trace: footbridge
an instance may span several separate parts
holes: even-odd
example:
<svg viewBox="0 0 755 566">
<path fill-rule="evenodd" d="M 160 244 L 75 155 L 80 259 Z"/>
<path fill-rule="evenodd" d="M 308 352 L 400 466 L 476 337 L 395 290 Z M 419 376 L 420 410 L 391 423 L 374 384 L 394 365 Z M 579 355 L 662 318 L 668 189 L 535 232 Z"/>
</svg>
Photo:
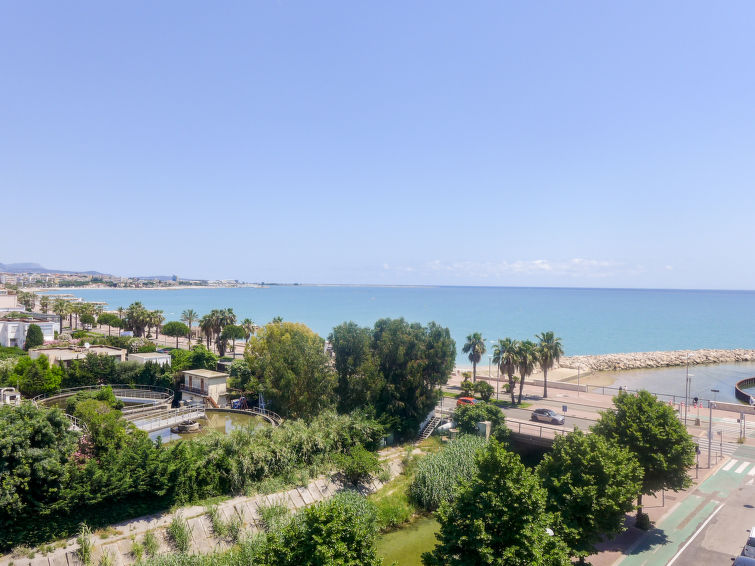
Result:
<svg viewBox="0 0 755 566">
<path fill-rule="evenodd" d="M 138 428 L 146 432 L 151 432 L 175 426 L 185 421 L 194 420 L 205 417 L 205 409 L 204 405 L 198 404 L 193 404 L 173 409 L 169 409 L 148 414 L 138 415 L 128 420 Z"/>
</svg>

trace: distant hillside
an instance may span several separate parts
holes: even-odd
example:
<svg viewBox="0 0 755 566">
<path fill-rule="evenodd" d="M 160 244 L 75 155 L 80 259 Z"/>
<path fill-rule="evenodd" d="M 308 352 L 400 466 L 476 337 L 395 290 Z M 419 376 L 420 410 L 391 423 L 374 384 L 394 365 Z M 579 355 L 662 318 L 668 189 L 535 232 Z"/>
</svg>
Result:
<svg viewBox="0 0 755 566">
<path fill-rule="evenodd" d="M 0 272 L 17 274 L 22 273 L 33 273 L 46 274 L 51 273 L 74 274 L 82 274 L 95 276 L 100 275 L 108 275 L 95 271 L 75 271 L 55 269 L 49 269 L 44 267 L 37 263 L 14 263 L 8 264 L 0 263 Z"/>
</svg>

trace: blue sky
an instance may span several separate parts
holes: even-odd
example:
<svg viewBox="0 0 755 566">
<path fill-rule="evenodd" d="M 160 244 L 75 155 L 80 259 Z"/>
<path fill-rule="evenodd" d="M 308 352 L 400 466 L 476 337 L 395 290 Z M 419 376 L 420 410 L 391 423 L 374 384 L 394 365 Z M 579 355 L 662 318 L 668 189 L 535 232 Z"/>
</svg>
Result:
<svg viewBox="0 0 755 566">
<path fill-rule="evenodd" d="M 35 261 L 48 267 L 97 270 L 120 274 L 160 274 L 293 282 L 711 288 L 755 289 L 752 222 L 755 181 L 754 5 L 750 2 L 285 2 L 0 2 L 0 181 L 3 234 L 0 262 Z"/>
</svg>

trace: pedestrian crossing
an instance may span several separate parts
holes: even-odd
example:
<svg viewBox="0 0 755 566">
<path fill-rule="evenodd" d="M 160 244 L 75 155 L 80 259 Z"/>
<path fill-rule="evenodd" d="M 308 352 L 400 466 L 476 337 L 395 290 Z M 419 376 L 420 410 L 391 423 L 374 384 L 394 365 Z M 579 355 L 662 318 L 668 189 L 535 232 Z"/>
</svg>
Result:
<svg viewBox="0 0 755 566">
<path fill-rule="evenodd" d="M 736 459 L 732 458 L 722 467 L 722 471 L 726 472 L 731 471 L 732 473 L 741 475 L 745 473 L 746 470 L 748 470 L 746 474 L 748 476 L 755 476 L 755 463 L 748 461 L 743 461 Z"/>
<path fill-rule="evenodd" d="M 714 438 L 713 442 L 711 444 L 711 450 L 714 455 L 717 454 L 725 456 L 730 456 L 736 452 L 741 446 L 740 444 L 732 442 L 721 442 Z M 698 438 L 696 440 L 702 452 L 707 452 L 708 446 L 708 442 L 707 438 Z"/>
</svg>

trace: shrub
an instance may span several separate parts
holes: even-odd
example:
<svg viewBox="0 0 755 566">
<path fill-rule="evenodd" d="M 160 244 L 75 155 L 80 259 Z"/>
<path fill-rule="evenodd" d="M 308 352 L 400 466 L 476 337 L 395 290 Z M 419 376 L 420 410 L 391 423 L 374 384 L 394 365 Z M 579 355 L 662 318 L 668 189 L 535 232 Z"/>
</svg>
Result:
<svg viewBox="0 0 755 566">
<path fill-rule="evenodd" d="M 144 555 L 144 545 L 137 541 L 133 541 L 131 548 L 131 554 L 135 562 L 140 562 Z"/>
<path fill-rule="evenodd" d="M 480 437 L 469 435 L 462 435 L 439 452 L 428 456 L 419 461 L 415 476 L 409 488 L 410 497 L 419 506 L 429 511 L 435 511 L 443 501 L 452 501 L 455 486 L 460 479 L 472 476 L 476 471 L 475 459 L 476 455 L 485 445 L 485 441 Z"/>
<path fill-rule="evenodd" d="M 491 432 L 499 439 L 501 429 L 504 429 L 505 417 L 502 412 L 497 406 L 486 403 L 480 403 L 473 405 L 458 406 L 454 414 L 454 420 L 461 433 L 466 434 L 478 434 L 477 423 L 484 421 L 490 421 L 492 428 Z"/>
<path fill-rule="evenodd" d="M 179 514 L 176 514 L 172 520 L 167 530 L 168 537 L 175 548 L 182 553 L 186 553 L 189 549 L 191 536 L 188 524 L 184 518 Z"/>
<path fill-rule="evenodd" d="M 495 390 L 492 385 L 484 381 L 479 381 L 474 385 L 474 390 L 480 397 L 483 401 L 488 402 L 492 396 Z"/>
<path fill-rule="evenodd" d="M 340 454 L 336 456 L 335 460 L 340 470 L 344 475 L 352 484 L 356 485 L 361 481 L 379 472 L 382 468 L 377 455 L 367 450 L 360 444 L 357 444 L 349 450 L 347 454 Z"/>
<path fill-rule="evenodd" d="M 463 396 L 471 396 L 474 389 L 474 385 L 472 381 L 465 379 L 460 385 L 462 392 Z"/>
<path fill-rule="evenodd" d="M 648 513 L 639 513 L 636 519 L 636 527 L 642 530 L 646 531 L 650 529 L 652 525 Z"/>
<path fill-rule="evenodd" d="M 260 517 L 263 529 L 267 532 L 280 528 L 286 521 L 289 516 L 290 511 L 284 504 L 270 504 L 268 505 L 262 505 L 258 506 L 258 510 Z"/>
</svg>

